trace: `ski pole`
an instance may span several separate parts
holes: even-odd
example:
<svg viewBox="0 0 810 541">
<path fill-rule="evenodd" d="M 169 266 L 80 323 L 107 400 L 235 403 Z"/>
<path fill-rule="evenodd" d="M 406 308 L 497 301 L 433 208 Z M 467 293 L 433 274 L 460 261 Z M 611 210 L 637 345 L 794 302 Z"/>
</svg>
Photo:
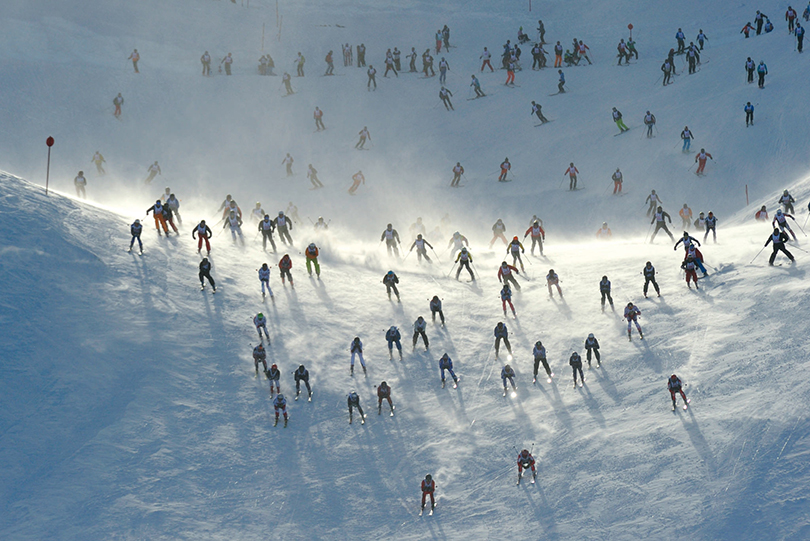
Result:
<svg viewBox="0 0 810 541">
<path fill-rule="evenodd" d="M 530 266 L 533 266 L 533 263 L 532 263 L 530 258 L 527 258 L 528 263 L 529 261 Z M 525 256 L 525 251 L 524 254 Z"/>
<path fill-rule="evenodd" d="M 794 222 L 800 230 L 804 235 L 806 238 L 807 236 L 807 235 L 804 231 L 801 226 L 799 226 L 797 221 L 794 218 L 793 220 Z"/>
<path fill-rule="evenodd" d="M 450 270 L 447 274 L 446 277 L 450 277 L 449 276 L 452 272 L 456 265 L 456 262 L 454 262 L 453 265 Z"/>
<path fill-rule="evenodd" d="M 808 216 L 805 221 L 804 224 L 805 227 L 807 224 L 808 218 L 810 218 L 810 214 L 808 214 Z"/>
<path fill-rule="evenodd" d="M 561 181 L 558 187 L 558 189 L 561 189 L 565 179 L 565 174 L 563 174 Z"/>
<path fill-rule="evenodd" d="M 402 260 L 404 264 L 404 262 L 407 258 L 412 252 L 412 250 L 409 250 L 409 251 L 403 259 L 404 260 Z"/>
<path fill-rule="evenodd" d="M 434 254 L 434 257 L 435 255 L 437 261 L 440 262 L 440 259 L 438 255 L 432 247 L 431 246 L 431 250 Z"/>
<path fill-rule="evenodd" d="M 791 248 L 796 249 L 797 249 L 805 253 L 810 253 L 806 250 L 797 246 L 794 246 Z"/>
<path fill-rule="evenodd" d="M 649 236 L 651 229 L 652 231 L 653 223 L 651 223 L 646 235 L 645 234 L 644 244 L 646 244 L 648 236 Z"/>
<path fill-rule="evenodd" d="M 763 246 L 763 247 L 756 255 L 751 261 L 748 265 L 753 264 L 753 263 L 762 252 L 765 248 L 767 246 Z"/>
<path fill-rule="evenodd" d="M 695 165 L 697 162 L 696 160 L 688 169 L 688 171 L 692 171 L 691 170 Z"/>
<path fill-rule="evenodd" d="M 475 274 L 480 278 L 480 274 L 477 270 L 471 260 L 470 263 L 470 264 Z"/>
</svg>

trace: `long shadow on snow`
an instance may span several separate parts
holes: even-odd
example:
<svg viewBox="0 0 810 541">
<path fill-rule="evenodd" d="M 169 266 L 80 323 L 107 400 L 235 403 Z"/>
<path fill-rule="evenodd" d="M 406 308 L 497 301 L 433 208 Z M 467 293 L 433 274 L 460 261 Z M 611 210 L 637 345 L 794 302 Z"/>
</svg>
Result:
<svg viewBox="0 0 810 541">
<path fill-rule="evenodd" d="M 615 385 L 609 377 L 607 370 L 604 367 L 604 365 L 600 365 L 597 381 L 607 395 L 618 405 L 622 402 L 621 396 L 618 391 Z"/>
<path fill-rule="evenodd" d="M 583 397 L 590 414 L 599 425 L 601 428 L 605 428 L 606 424 L 603 416 L 599 410 L 599 405 L 593 397 L 587 384 L 580 389 L 584 391 Z"/>
<path fill-rule="evenodd" d="M 552 379 L 551 388 L 554 396 L 552 401 L 548 392 L 542 385 L 538 385 L 538 387 L 543 394 L 549 399 L 549 403 L 554 411 L 555 414 L 565 427 L 570 431 L 571 431 L 573 427 L 570 415 L 562 401 L 555 381 Z"/>
<path fill-rule="evenodd" d="M 564 299 L 562 297 L 559 304 L 554 296 L 550 297 L 551 302 L 555 305 L 563 316 L 567 319 L 572 319 L 572 313 L 570 309 Z"/>
<path fill-rule="evenodd" d="M 717 468 L 715 458 L 698 425 L 697 421 L 691 408 L 687 410 L 690 418 L 690 422 L 686 422 L 684 415 L 678 415 L 696 451 L 703 461 L 710 475 L 714 477 L 717 473 Z"/>
<path fill-rule="evenodd" d="M 655 371 L 656 373 L 661 374 L 663 370 L 663 364 L 659 356 L 651 350 L 646 339 L 644 340 L 637 340 L 632 342 L 639 351 L 645 364 Z"/>
</svg>

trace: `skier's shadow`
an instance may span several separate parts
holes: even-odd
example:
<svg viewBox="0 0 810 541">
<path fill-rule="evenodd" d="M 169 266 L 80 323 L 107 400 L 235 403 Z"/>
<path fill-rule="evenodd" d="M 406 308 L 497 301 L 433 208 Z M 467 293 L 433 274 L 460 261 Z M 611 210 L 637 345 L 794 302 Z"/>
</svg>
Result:
<svg viewBox="0 0 810 541">
<path fill-rule="evenodd" d="M 331 311 L 334 306 L 333 302 L 331 298 L 326 291 L 325 285 L 321 280 L 310 277 L 310 279 L 317 295 L 326 306 L 327 309 Z"/>
<path fill-rule="evenodd" d="M 538 481 L 534 486 L 539 494 L 541 499 L 541 507 L 539 510 L 532 501 L 532 506 L 534 510 L 534 515 L 542 518 L 546 526 L 543 537 L 545 539 L 558 539 L 556 520 L 554 520 L 554 508 L 549 502 L 542 487 L 542 481 Z M 538 467 L 538 478 L 540 478 L 540 473 Z M 527 497 L 530 495 L 527 491 Z"/>
<path fill-rule="evenodd" d="M 549 402 L 555 414 L 562 423 L 569 431 L 573 429 L 571 417 L 562 401 L 555 381 L 552 379 L 551 387 L 553 398 L 549 396 L 549 392 L 543 386 L 539 386 L 540 391 L 549 399 Z"/>
<path fill-rule="evenodd" d="M 691 422 L 687 423 L 683 415 L 679 416 L 682 423 L 695 449 L 705 464 L 707 468 L 713 476 L 716 472 L 716 466 L 715 459 L 710 447 L 699 428 L 698 424 L 691 408 L 687 410 Z"/>
<path fill-rule="evenodd" d="M 599 369 L 597 381 L 607 395 L 618 405 L 622 403 L 621 397 L 615 385 L 609 377 L 607 370 L 606 371 L 603 365 Z"/>
<path fill-rule="evenodd" d="M 634 341 L 634 344 L 641 354 L 646 364 L 658 374 L 662 373 L 662 362 L 658 355 L 651 350 L 646 340 Z"/>
<path fill-rule="evenodd" d="M 673 311 L 671 307 L 667 304 L 663 297 L 654 297 L 650 297 L 650 300 L 654 303 L 661 314 L 672 315 Z"/>
<path fill-rule="evenodd" d="M 295 317 L 298 322 L 304 326 L 308 325 L 306 316 L 301 308 L 300 304 L 298 301 L 296 290 L 292 287 L 288 289 L 285 286 L 284 293 L 287 298 L 290 311 Z"/>
<path fill-rule="evenodd" d="M 563 316 L 567 319 L 572 319 L 572 314 L 570 309 L 564 299 L 565 298 L 561 298 L 560 302 L 558 303 L 555 297 L 551 297 L 550 300 L 557 308 Z"/>
<path fill-rule="evenodd" d="M 580 389 L 585 391 L 583 396 L 587 407 L 591 415 L 601 428 L 606 428 L 605 420 L 603 416 L 599 410 L 599 405 L 592 395 L 587 385 L 585 385 Z"/>
</svg>

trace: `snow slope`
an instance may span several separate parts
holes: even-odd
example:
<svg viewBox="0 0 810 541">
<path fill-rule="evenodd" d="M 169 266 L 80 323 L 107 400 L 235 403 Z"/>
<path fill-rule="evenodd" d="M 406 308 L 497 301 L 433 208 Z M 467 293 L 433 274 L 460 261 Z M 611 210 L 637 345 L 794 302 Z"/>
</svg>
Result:
<svg viewBox="0 0 810 541">
<path fill-rule="evenodd" d="M 219 538 L 480 537 L 632 539 L 678 534 L 703 539 L 808 538 L 806 389 L 795 377 L 805 369 L 806 253 L 795 267 L 764 267 L 765 253 L 749 266 L 769 230 L 742 218 L 806 175 L 807 125 L 791 116 L 801 98 L 806 59 L 787 56 L 792 43 L 782 31 L 745 42 L 737 33 L 751 9 L 689 2 L 671 7 L 589 2 L 547 6 L 547 37 L 567 44 L 575 32 L 593 48 L 596 65 L 565 70 L 572 93 L 548 99 L 556 79 L 550 71 L 518 73 L 519 89 L 503 88 L 501 73 L 481 77 L 488 99 L 466 102 L 464 86 L 484 44 L 495 52 L 520 24 L 529 29 L 538 16 L 474 2 L 461 14 L 454 3 L 283 4 L 282 41 L 265 46 L 286 70 L 297 49 L 308 55 L 308 77 L 293 80 L 299 94 L 281 100 L 277 78 L 258 78 L 240 58 L 260 56 L 260 21 L 274 28 L 274 5 L 168 1 L 93 3 L 86 13 L 61 4 L 14 4 L 2 15 L 0 62 L 8 78 L 3 119 L 4 168 L 34 179 L 43 177 L 41 140 L 56 136 L 51 175 L 56 191 L 70 192 L 70 180 L 97 148 L 108 158 L 109 177 L 89 176 L 92 207 L 37 188 L 8 174 L 0 177 L 2 244 L 2 366 L 0 534 L 3 538 Z M 267 260 L 247 228 L 248 247 L 231 247 L 225 233 L 214 239 L 215 296 L 195 288 L 197 257 L 188 238 L 190 222 L 209 215 L 226 192 L 233 192 L 246 212 L 255 198 L 283 209 L 292 198 L 305 216 L 331 218 L 334 238 L 316 239 L 303 223 L 292 231 L 298 245 L 317 239 L 322 248 L 323 282 L 303 277 L 303 257 L 293 252 L 297 289 L 282 288 L 274 274 L 275 301 L 260 301 L 254 269 Z M 503 216 L 511 235 L 539 212 L 548 230 L 547 260 L 532 259 L 523 291 L 515 296 L 519 320 L 508 320 L 519 385 L 517 398 L 502 398 L 491 332 L 501 315 L 494 270 L 503 256 L 485 248 L 490 223 Z M 376 63 L 389 44 L 422 51 L 445 21 L 453 30 L 450 80 L 458 111 L 449 114 L 437 108 L 437 82 L 403 75 L 368 94 L 361 70 L 338 67 L 339 78 L 317 78 L 325 49 L 363 40 Z M 644 246 L 643 197 L 655 187 L 671 212 L 687 200 L 695 211 L 713 209 L 721 218 L 720 243 L 703 249 L 707 262 L 718 268 L 698 292 L 686 290 L 667 242 Z M 479 287 L 446 279 L 447 254 L 438 269 L 388 261 L 375 239 L 389 220 L 403 233 L 418 214 L 432 230 L 444 212 L 471 238 Z M 311 404 L 290 403 L 290 427 L 273 429 L 266 382 L 251 379 L 251 318 L 260 309 L 271 317 L 271 357 L 284 370 L 283 391 L 290 393 L 291 371 L 302 361 L 311 370 L 315 396 Z M 701 9 L 712 61 L 666 90 L 653 85 L 659 65 L 646 51 L 668 51 L 677 19 Z M 186 224 L 179 238 L 159 239 L 147 227 L 145 256 L 126 254 L 127 226 L 165 185 L 180 194 Z M 628 342 L 617 314 L 599 314 L 597 282 L 604 273 L 613 281 L 617 313 L 629 299 L 640 303 L 647 340 Z M 571 389 L 566 359 L 593 331 L 602 343 L 604 368 L 589 370 L 585 389 Z M 431 352 L 410 352 L 408 330 L 434 293 L 444 298 L 447 329 L 430 326 Z M 692 159 L 672 146 L 686 122 L 716 159 L 701 181 L 687 171 Z M 618 69 L 607 61 L 627 22 L 604 25 L 608 13 L 634 23 L 642 57 L 638 65 Z M 199 78 L 197 59 L 206 48 L 219 57 L 232 50 L 238 61 L 234 77 Z M 533 445 L 540 470 L 538 485 L 514 488 L 514 450 Z M 556 382 L 530 387 L 531 345 L 540 338 L 547 347 Z M 437 479 L 440 504 L 435 517 L 416 517 L 419 480 L 429 471 Z M 692 409 L 670 413 L 664 379 L 674 371 L 687 381 Z M 745 55 L 764 57 L 772 74 L 764 91 L 743 84 Z M 357 334 L 366 342 L 369 378 L 348 377 L 348 343 Z M 392 385 L 397 417 L 374 416 L 373 385 L 384 379 Z M 655 262 L 665 297 L 642 300 L 640 271 L 646 259 Z M 345 393 L 356 387 L 370 416 L 366 426 L 346 424 Z M 440 389 L 436 360 L 447 351 L 463 380 L 458 390 Z M 404 330 L 405 362 L 388 361 L 382 334 L 392 324 Z M 379 281 L 392 264 L 400 275 L 403 304 L 387 303 Z M 572 194 L 558 189 L 561 171 L 574 159 L 587 190 Z M 616 165 L 623 168 L 629 197 L 614 199 L 600 195 Z M 541 278 L 552 265 L 563 279 L 565 302 L 548 298 Z M 499 186 L 491 173 L 506 154 L 515 165 L 516 182 Z M 639 117 L 648 106 L 659 119 L 659 137 L 643 140 Z M 461 159 L 470 177 L 464 190 L 449 191 L 449 168 Z M 144 168 L 156 158 L 164 168 L 163 183 L 143 190 Z M 527 104 L 539 96 L 552 125 L 534 129 Z M 635 130 L 616 139 L 608 114 L 615 104 Z M 369 181 L 354 199 L 342 194 L 351 174 L 362 167 Z M 310 193 L 301 172 L 311 161 L 328 188 Z M 605 218 L 618 236 L 612 244 L 593 244 L 591 235 Z M 355 133 L 365 124 L 372 130 L 373 150 L 354 152 Z M 744 130 L 741 106 L 757 98 L 757 128 Z M 119 90 L 128 98 L 120 124 L 105 106 Z M 326 133 L 313 134 L 310 113 L 316 104 L 325 111 Z M 281 159 L 288 150 L 296 157 L 297 177 L 284 180 Z M 124 59 L 136 45 L 142 55 L 141 74 L 134 76 Z M 440 254 L 452 229 L 430 238 Z M 743 210 L 742 187 L 748 183 L 752 206 Z"/>
</svg>

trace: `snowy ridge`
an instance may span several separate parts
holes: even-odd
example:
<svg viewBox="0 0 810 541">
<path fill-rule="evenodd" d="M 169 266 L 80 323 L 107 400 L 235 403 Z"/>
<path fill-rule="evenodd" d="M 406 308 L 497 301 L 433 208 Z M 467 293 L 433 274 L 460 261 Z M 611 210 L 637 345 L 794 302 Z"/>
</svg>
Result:
<svg viewBox="0 0 810 541">
<path fill-rule="evenodd" d="M 704 247 L 706 261 L 721 271 L 702 281 L 700 293 L 686 290 L 675 269 L 681 255 L 664 242 L 646 249 L 633 245 L 554 246 L 552 262 L 533 259 L 523 291 L 515 296 L 519 320 L 508 319 L 518 378 L 518 398 L 502 398 L 490 330 L 500 318 L 494 269 L 502 256 L 482 250 L 474 263 L 483 273 L 479 290 L 407 264 L 401 271 L 403 304 L 385 302 L 379 269 L 323 260 L 323 282 L 306 280 L 294 255 L 295 292 L 272 279 L 276 301 L 261 302 L 256 281 L 244 271 L 244 260 L 265 260 L 255 247 L 234 248 L 220 235 L 213 256 L 217 295 L 196 290 L 192 247 L 180 237 L 171 246 L 147 233 L 144 257 L 122 253 L 121 219 L 57 197 L 45 198 L 39 190 L 5 175 L 3 220 L 45 222 L 52 234 L 33 233 L 4 251 L 4 274 L 12 278 L 9 291 L 31 290 L 33 279 L 19 268 L 46 267 L 57 253 L 63 272 L 50 276 L 59 298 L 38 297 L 21 312 L 22 301 L 3 302 L 6 360 L 3 396 L 18 407 L 3 409 L 2 444 L 4 469 L 2 531 L 14 537 L 84 536 L 169 537 L 251 538 L 264 536 L 269 523 L 275 535 L 330 537 L 384 535 L 412 538 L 466 531 L 489 537 L 506 528 L 518 535 L 630 538 L 667 533 L 674 523 L 698 538 L 803 537 L 800 487 L 806 475 L 807 418 L 794 408 L 808 393 L 794 378 L 808 363 L 802 355 L 806 325 L 800 317 L 774 317 L 774 296 L 784 314 L 799 314 L 807 299 L 803 268 L 751 266 L 739 262 L 757 252 L 755 225 L 724 230 L 723 243 Z M 252 379 L 249 342 L 256 340 L 248 316 L 253 309 L 270 315 L 272 344 L 267 351 L 283 370 L 282 389 L 291 398 L 292 370 L 302 361 L 310 368 L 315 395 L 312 404 L 290 401 L 290 427 L 273 429 L 266 382 Z M 598 313 L 597 283 L 609 259 L 617 312 L 629 298 L 641 306 L 646 340 L 628 343 L 618 316 Z M 425 313 L 430 292 L 444 297 L 447 329 L 428 325 L 431 353 L 410 352 L 408 324 Z M 586 370 L 586 387 L 573 391 L 566 362 L 572 348 L 580 349 L 587 332 L 594 332 L 602 344 L 603 368 Z M 429 470 L 437 480 L 442 503 L 434 522 L 416 522 L 416 481 Z M 539 467 L 538 484 L 513 489 L 515 470 L 511 447 L 533 444 Z M 547 347 L 556 382 L 531 386 L 531 345 L 540 338 Z M 670 414 L 664 379 L 675 370 L 688 384 L 691 409 Z M 641 300 L 639 271 L 648 253 L 659 268 L 663 297 Z M 348 339 L 357 333 L 365 340 L 369 378 L 348 376 Z M 372 387 L 384 378 L 392 386 L 397 416 L 375 416 Z M 436 360 L 447 350 L 462 378 L 459 390 L 440 389 Z M 405 362 L 387 360 L 382 331 L 391 323 L 403 329 Z M 346 424 L 345 392 L 356 387 L 370 420 L 363 426 Z M 566 301 L 547 301 L 540 270 L 552 264 L 562 278 Z M 64 228 L 78 213 L 85 228 Z M 93 307 L 79 318 L 66 316 L 82 306 Z M 79 272 L 89 287 L 70 287 Z M 32 254 L 27 241 L 50 248 Z M 757 513 L 749 514 L 750 501 L 758 501 Z M 23 262 L 8 254 L 26 254 Z"/>
</svg>

